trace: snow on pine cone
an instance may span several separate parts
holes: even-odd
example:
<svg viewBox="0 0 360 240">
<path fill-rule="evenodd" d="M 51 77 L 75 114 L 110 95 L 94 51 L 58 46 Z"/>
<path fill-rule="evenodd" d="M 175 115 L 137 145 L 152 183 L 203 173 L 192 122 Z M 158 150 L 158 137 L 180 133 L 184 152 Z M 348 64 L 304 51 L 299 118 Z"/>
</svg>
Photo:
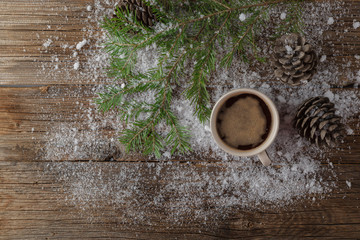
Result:
<svg viewBox="0 0 360 240">
<path fill-rule="evenodd" d="M 319 146 L 324 144 L 332 147 L 336 146 L 337 142 L 344 138 L 345 134 L 344 125 L 340 122 L 341 118 L 335 114 L 336 109 L 334 108 L 334 104 L 330 102 L 327 97 L 322 97 L 318 96 L 309 99 L 302 104 L 298 109 L 293 123 L 299 134 Z"/>
<path fill-rule="evenodd" d="M 315 74 L 318 61 L 317 55 L 309 43 L 306 42 L 305 38 L 295 33 L 291 33 L 293 34 L 284 35 L 275 41 L 275 45 L 273 49 L 273 54 L 272 61 L 274 69 L 274 73 L 277 78 L 284 82 L 294 86 L 306 83 L 311 80 L 312 76 Z"/>
<path fill-rule="evenodd" d="M 129 10 L 131 12 L 136 14 L 136 17 L 138 21 L 142 22 L 145 26 L 152 27 L 156 21 L 156 17 L 152 12 L 150 7 L 146 5 L 143 1 L 139 0 L 121 0 L 118 4 L 118 5 L 121 10 L 125 11 Z"/>
</svg>

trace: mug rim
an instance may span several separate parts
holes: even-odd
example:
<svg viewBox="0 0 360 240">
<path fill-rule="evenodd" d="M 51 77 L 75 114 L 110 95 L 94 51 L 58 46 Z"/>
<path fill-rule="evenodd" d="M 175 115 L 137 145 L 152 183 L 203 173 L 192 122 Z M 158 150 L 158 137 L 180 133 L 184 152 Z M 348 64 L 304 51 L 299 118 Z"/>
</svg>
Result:
<svg viewBox="0 0 360 240">
<path fill-rule="evenodd" d="M 264 94 L 254 89 L 244 88 L 238 88 L 230 91 L 220 97 L 215 104 L 212 110 L 210 118 L 210 127 L 212 135 L 215 141 L 220 148 L 226 152 L 233 155 L 246 157 L 256 155 L 266 150 L 271 144 L 274 140 L 278 132 L 279 128 L 279 115 L 276 106 L 270 98 Z M 240 95 L 245 93 L 249 93 L 257 96 L 262 99 L 268 108 L 270 112 L 272 121 L 271 124 L 270 131 L 266 139 L 258 146 L 254 148 L 246 150 L 242 150 L 232 147 L 227 144 L 220 138 L 216 125 L 216 121 L 217 115 L 220 109 L 226 101 L 230 98 L 234 96 Z"/>
</svg>

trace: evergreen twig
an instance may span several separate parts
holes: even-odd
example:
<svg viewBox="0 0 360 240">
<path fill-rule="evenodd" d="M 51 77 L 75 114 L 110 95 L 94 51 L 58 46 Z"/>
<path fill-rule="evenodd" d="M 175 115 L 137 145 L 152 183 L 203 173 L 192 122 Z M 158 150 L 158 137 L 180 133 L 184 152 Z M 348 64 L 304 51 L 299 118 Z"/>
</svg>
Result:
<svg viewBox="0 0 360 240">
<path fill-rule="evenodd" d="M 151 7 L 158 21 L 157 25 L 152 29 L 139 22 L 134 14 L 120 9 L 116 9 L 116 17 L 104 20 L 103 27 L 108 33 L 108 40 L 104 46 L 111 56 L 109 75 L 120 81 L 125 81 L 126 85 L 122 88 L 116 85 L 99 95 L 97 102 L 102 112 L 115 108 L 127 125 L 126 129 L 121 132 L 120 141 L 127 146 L 127 150 L 140 151 L 146 155 L 153 154 L 157 157 L 161 157 L 161 152 L 166 147 L 171 149 L 171 153 L 180 152 L 186 152 L 191 149 L 189 143 L 190 135 L 188 130 L 180 124 L 172 109 L 173 88 L 179 85 L 179 78 L 185 63 L 193 62 L 192 76 L 183 93 L 195 108 L 195 113 L 200 121 L 204 123 L 210 118 L 210 98 L 207 88 L 207 82 L 210 75 L 216 68 L 217 57 L 219 53 L 217 45 L 221 44 L 227 48 L 227 52 L 221 60 L 222 65 L 230 66 L 236 51 L 246 61 L 248 53 L 257 55 L 257 48 L 255 37 L 259 32 L 260 25 L 265 22 L 266 14 L 270 9 L 280 4 L 288 7 L 288 17 L 278 29 L 278 32 L 289 31 L 300 31 L 301 27 L 299 5 L 297 1 L 281 0 L 247 0 L 243 1 L 223 0 L 191 0 L 185 1 L 167 0 L 153 0 Z M 157 67 L 140 72 L 135 70 L 138 51 L 155 45 L 159 56 Z M 150 93 L 154 95 L 154 99 L 151 103 L 138 99 L 145 93 Z M 238 19 L 240 13 L 248 14 L 248 18 L 243 23 Z"/>
</svg>

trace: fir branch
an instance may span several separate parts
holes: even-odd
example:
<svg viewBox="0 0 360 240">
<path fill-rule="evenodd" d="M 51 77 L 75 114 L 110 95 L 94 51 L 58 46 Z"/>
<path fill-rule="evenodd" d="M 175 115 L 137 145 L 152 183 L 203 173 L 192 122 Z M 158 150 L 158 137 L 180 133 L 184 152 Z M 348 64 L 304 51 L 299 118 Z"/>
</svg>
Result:
<svg viewBox="0 0 360 240">
<path fill-rule="evenodd" d="M 173 111 L 165 111 L 166 116 L 167 124 L 172 126 L 172 127 L 166 139 L 166 144 L 169 146 L 173 146 L 171 150 L 171 154 L 173 154 L 178 150 L 181 152 L 185 152 L 191 149 L 189 143 L 190 135 L 188 130 L 180 125 L 178 122 L 177 117 L 171 112 Z"/>
<path fill-rule="evenodd" d="M 177 59 L 168 73 L 163 77 L 155 81 L 160 82 L 165 80 L 165 84 L 159 91 L 157 104 L 147 105 L 153 107 L 146 111 L 152 113 L 149 117 L 141 121 L 135 121 L 132 128 L 122 131 L 122 135 L 119 139 L 121 143 L 127 145 L 128 150 L 139 150 L 146 154 L 154 153 L 156 157 L 159 157 L 160 151 L 163 147 L 163 138 L 155 132 L 155 126 L 163 119 L 168 119 L 167 124 L 172 126 L 171 131 L 167 134 L 165 142 L 172 147 L 172 152 L 178 151 L 183 153 L 191 148 L 188 143 L 189 139 L 189 135 L 187 130 L 179 126 L 177 119 L 170 109 L 171 95 L 169 95 L 170 89 L 169 87 L 172 74 L 173 74 L 176 68 L 185 54 L 184 51 Z M 129 88 L 114 95 L 121 98 L 126 90 L 129 92 Z M 141 112 L 145 112 L 144 109 L 139 109 L 139 112 L 133 117 L 137 117 Z M 120 108 L 125 106 L 118 103 L 120 101 L 116 101 Z M 149 151 L 153 149 L 153 152 Z"/>
<path fill-rule="evenodd" d="M 217 3 L 225 8 L 229 10 L 232 9 L 230 7 L 216 0 L 213 0 L 213 2 Z"/>
<path fill-rule="evenodd" d="M 268 7 L 263 10 L 258 12 L 258 13 L 256 16 L 250 23 L 247 27 L 246 30 L 239 38 L 233 46 L 231 50 L 225 56 L 222 60 L 221 62 L 223 67 L 224 65 L 229 66 L 230 66 L 232 62 L 233 57 L 237 49 L 241 50 L 244 48 L 242 47 L 239 49 L 239 48 L 244 40 L 245 40 L 248 35 L 253 29 L 254 23 L 255 25 L 257 21 Z M 250 42 L 253 47 L 253 49 L 256 48 L 256 44 L 255 46 L 254 43 L 250 41 Z"/>
<path fill-rule="evenodd" d="M 180 85 L 179 78 L 185 63 L 193 63 L 192 75 L 187 84 L 183 93 L 195 109 L 195 114 L 201 122 L 206 122 L 210 115 L 210 98 L 207 88 L 208 77 L 215 71 L 219 44 L 226 44 L 228 52 L 220 59 L 222 65 L 230 65 L 236 52 L 246 61 L 248 54 L 253 54 L 261 61 L 257 56 L 258 49 L 255 39 L 260 24 L 265 22 L 265 14 L 272 8 L 281 4 L 285 6 L 289 5 L 289 11 L 298 17 L 294 20 L 289 18 L 279 31 L 296 31 L 301 28 L 300 17 L 301 13 L 296 6 L 296 1 L 284 0 L 275 0 L 227 1 L 217 0 L 175 1 L 153 0 L 153 6 L 149 2 L 145 3 L 152 8 L 159 22 L 154 29 L 144 26 L 128 9 L 124 11 L 117 8 L 115 17 L 111 19 L 104 18 L 103 28 L 107 30 L 108 40 L 105 45 L 105 49 L 111 56 L 109 75 L 117 80 L 126 82 L 125 88 L 120 88 L 115 86 L 100 94 L 97 102 L 101 111 L 116 110 L 120 116 L 128 125 L 121 133 L 119 140 L 126 145 L 128 150 L 140 151 L 145 154 L 154 154 L 157 158 L 165 148 L 169 148 L 172 154 L 176 152 L 185 152 L 190 150 L 189 133 L 185 127 L 181 126 L 177 117 L 172 110 L 173 87 Z M 155 45 L 159 56 L 156 68 L 136 71 L 134 66 L 138 63 L 137 55 L 139 50 Z M 151 92 L 154 96 L 153 101 L 140 100 L 146 92 Z M 239 22 L 238 17 L 240 13 L 246 13 L 250 16 L 245 22 Z M 170 129 L 164 132 L 163 128 Z"/>
<path fill-rule="evenodd" d="M 279 25 L 275 28 L 275 32 L 273 36 L 273 40 L 287 33 L 303 33 L 302 29 L 304 24 L 302 18 L 302 4 L 303 0 L 296 0 L 298 1 L 293 1 L 291 5 L 287 8 L 286 17 L 282 21 L 283 24 L 277 24 Z"/>
<path fill-rule="evenodd" d="M 263 2 L 256 4 L 247 5 L 235 8 L 231 8 L 213 13 L 196 19 L 192 19 L 184 22 L 181 24 L 188 24 L 194 22 L 199 21 L 213 17 L 217 15 L 220 15 L 224 13 L 235 12 L 237 12 L 244 9 L 248 9 L 256 7 L 260 7 L 265 6 L 272 5 L 285 2 L 287 2 L 290 0 L 274 0 L 276 1 L 271 1 Z"/>
</svg>

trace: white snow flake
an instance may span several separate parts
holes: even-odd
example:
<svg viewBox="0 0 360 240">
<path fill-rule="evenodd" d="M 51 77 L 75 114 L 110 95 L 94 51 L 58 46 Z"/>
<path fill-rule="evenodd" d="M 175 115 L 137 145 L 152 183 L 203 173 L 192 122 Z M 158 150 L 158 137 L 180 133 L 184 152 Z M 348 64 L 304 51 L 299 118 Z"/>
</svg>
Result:
<svg viewBox="0 0 360 240">
<path fill-rule="evenodd" d="M 244 21 L 246 20 L 246 15 L 243 13 L 242 12 L 239 16 L 239 20 L 243 22 Z"/>
<path fill-rule="evenodd" d="M 280 19 L 283 20 L 285 19 L 287 14 L 284 12 L 282 12 L 280 16 Z"/>
<path fill-rule="evenodd" d="M 328 25 L 332 25 L 334 22 L 334 18 L 333 17 L 329 17 L 327 23 Z"/>
</svg>

